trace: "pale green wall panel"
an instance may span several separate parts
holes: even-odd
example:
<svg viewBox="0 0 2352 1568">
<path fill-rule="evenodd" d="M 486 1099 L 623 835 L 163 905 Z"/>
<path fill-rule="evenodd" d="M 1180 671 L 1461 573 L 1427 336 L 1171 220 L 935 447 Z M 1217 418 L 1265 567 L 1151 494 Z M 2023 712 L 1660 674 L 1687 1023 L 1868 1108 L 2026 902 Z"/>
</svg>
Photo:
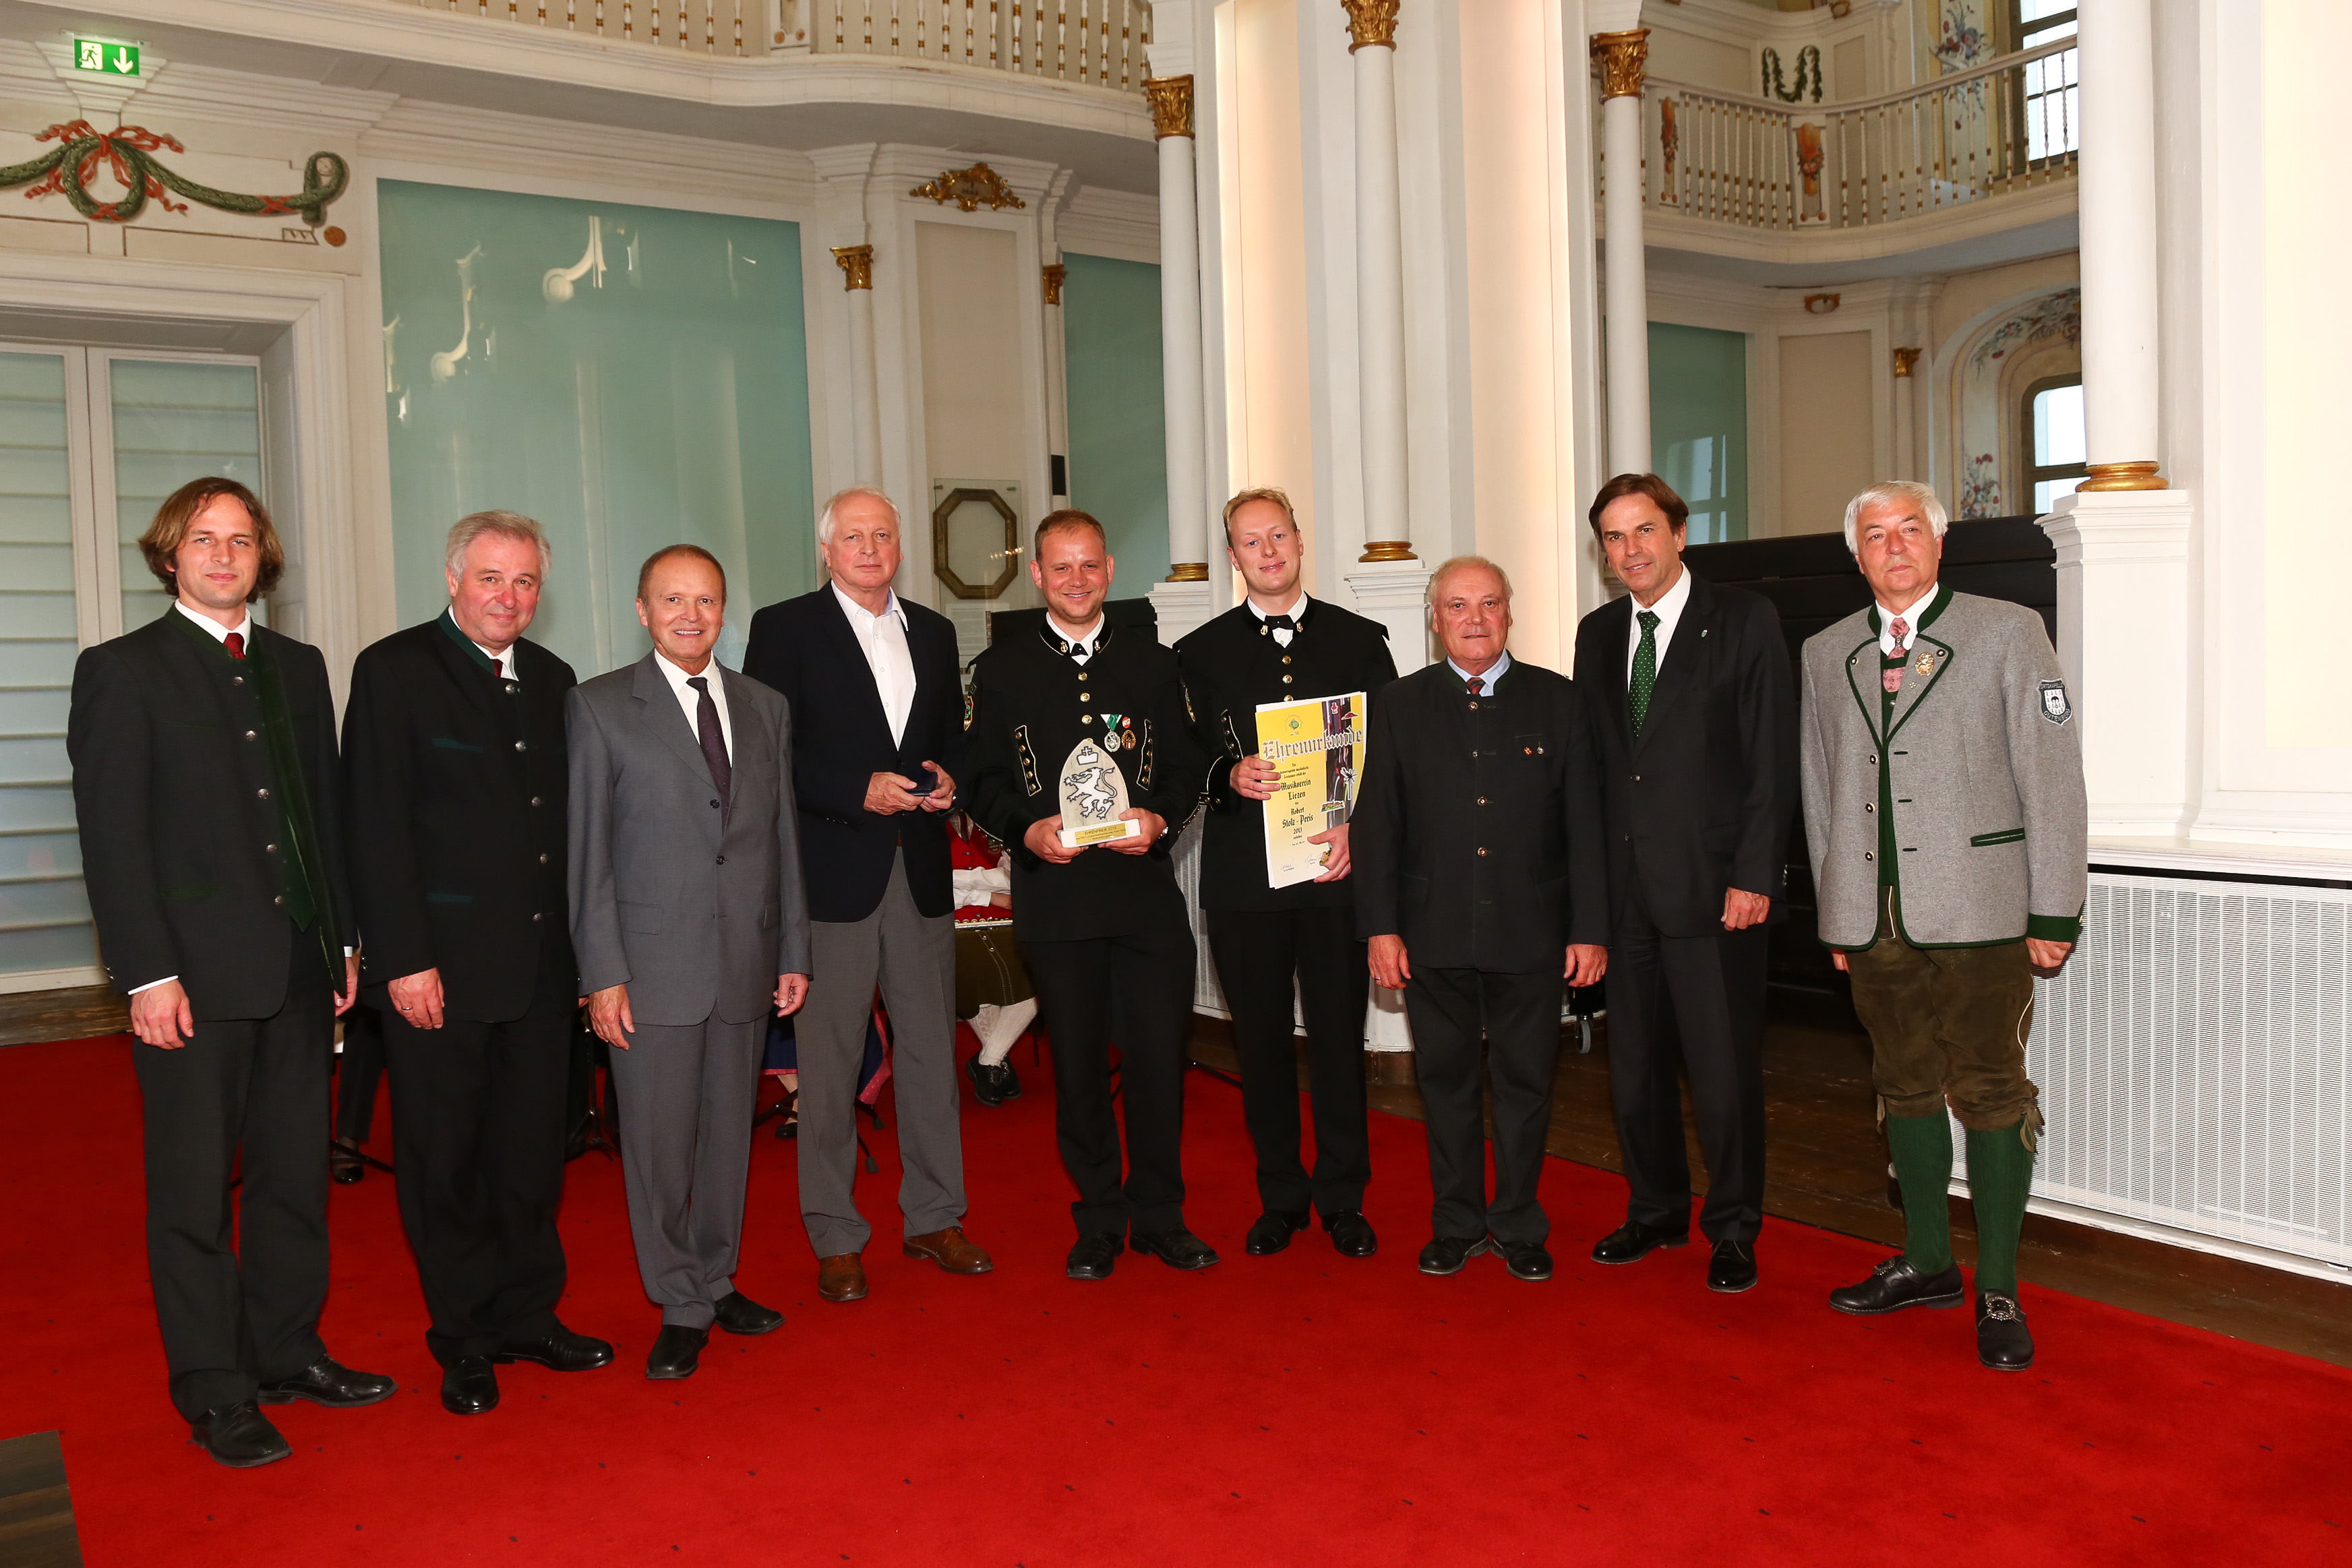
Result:
<svg viewBox="0 0 2352 1568">
<path fill-rule="evenodd" d="M 1748 468 L 1746 370 L 1747 342 L 1745 334 L 1653 321 L 1648 324 L 1651 392 L 1653 468 L 1690 505 L 1689 543 L 1717 542 L 1748 537 Z"/>
<path fill-rule="evenodd" d="M 467 511 L 502 507 L 536 517 L 550 531 L 555 565 L 531 636 L 568 659 L 583 678 L 639 658 L 649 645 L 633 610 L 636 567 L 652 550 L 677 541 L 703 544 L 727 565 L 730 605 L 719 657 L 737 666 L 753 610 L 815 585 L 812 475 L 799 227 L 793 223 L 386 181 L 379 184 L 398 607 L 404 625 L 430 618 L 446 601 L 440 563 L 446 528 Z"/>
<path fill-rule="evenodd" d="M 1076 254 L 1065 254 L 1064 328 L 1068 400 L 1070 503 L 1102 521 L 1117 566 L 1116 597 L 1140 596 L 1170 572 L 1160 306 L 1160 270 L 1158 266 Z"/>
</svg>

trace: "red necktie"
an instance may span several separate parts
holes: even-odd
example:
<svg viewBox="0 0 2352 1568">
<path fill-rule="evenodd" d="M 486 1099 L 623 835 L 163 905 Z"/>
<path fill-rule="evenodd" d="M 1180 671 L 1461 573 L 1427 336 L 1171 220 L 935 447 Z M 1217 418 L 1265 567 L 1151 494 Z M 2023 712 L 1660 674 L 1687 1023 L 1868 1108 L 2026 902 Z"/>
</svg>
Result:
<svg viewBox="0 0 2352 1568">
<path fill-rule="evenodd" d="M 1883 689 L 1887 693 L 1892 694 L 1900 691 L 1903 677 L 1902 659 L 1908 655 L 1905 644 L 1910 629 L 1906 620 L 1899 616 L 1890 621 L 1889 629 L 1895 644 L 1893 657 L 1898 662 L 1884 667 L 1882 673 Z"/>
<path fill-rule="evenodd" d="M 225 635 L 224 643 L 232 659 L 243 661 L 245 658 L 245 638 L 242 633 L 232 631 Z"/>
<path fill-rule="evenodd" d="M 1484 683 L 1483 677 L 1471 677 L 1466 679 L 1465 685 L 1467 692 L 1471 697 L 1475 698 L 1483 694 Z"/>
</svg>

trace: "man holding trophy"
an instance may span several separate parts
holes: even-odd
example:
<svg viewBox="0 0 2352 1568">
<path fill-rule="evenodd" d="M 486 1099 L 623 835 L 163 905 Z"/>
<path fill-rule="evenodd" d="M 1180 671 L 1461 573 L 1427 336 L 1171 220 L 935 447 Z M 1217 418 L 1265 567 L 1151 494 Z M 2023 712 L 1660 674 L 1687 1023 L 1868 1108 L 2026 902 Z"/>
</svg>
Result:
<svg viewBox="0 0 2352 1568">
<path fill-rule="evenodd" d="M 1355 933 L 1348 820 L 1367 700 L 1396 677 L 1382 626 L 1339 605 L 1310 598 L 1300 584 L 1304 544 L 1288 499 L 1277 489 L 1243 490 L 1223 509 L 1229 559 L 1246 584 L 1247 598 L 1177 644 L 1200 750 L 1210 758 L 1200 886 L 1210 946 L 1234 1022 L 1246 1124 L 1255 1151 L 1262 1212 L 1244 1242 L 1253 1257 L 1280 1252 L 1308 1222 L 1311 1203 L 1338 1252 L 1370 1257 L 1378 1242 L 1360 1208 L 1370 1173 L 1363 1038 L 1369 977 L 1365 945 Z M 1275 726 L 1261 723 L 1301 704 L 1315 704 L 1310 799 L 1293 801 L 1276 763 L 1261 753 Z M 1293 1015 L 1294 982 L 1307 1027 L 1316 1146 L 1313 1176 L 1303 1167 Z M 1287 830 L 1277 838 L 1269 830 L 1269 804 Z"/>
<path fill-rule="evenodd" d="M 1102 609 L 1115 570 L 1101 525 L 1082 510 L 1051 512 L 1036 528 L 1029 572 L 1046 600 L 1047 617 L 1035 632 L 994 643 L 973 662 L 972 816 L 1011 850 L 1014 933 L 1035 989 L 1054 1053 L 1059 1152 L 1079 1194 L 1072 1211 L 1079 1235 L 1066 1268 L 1072 1279 L 1106 1279 L 1129 1242 L 1177 1268 L 1208 1268 L 1218 1256 L 1183 1226 L 1181 1152 L 1184 1058 L 1196 958 L 1186 910 L 1169 860 L 1170 838 L 1192 810 L 1205 763 L 1191 741 L 1177 657 L 1145 635 L 1111 626 Z M 1108 1084 L 1114 1016 L 1126 1111 L 1126 1167 Z"/>
</svg>

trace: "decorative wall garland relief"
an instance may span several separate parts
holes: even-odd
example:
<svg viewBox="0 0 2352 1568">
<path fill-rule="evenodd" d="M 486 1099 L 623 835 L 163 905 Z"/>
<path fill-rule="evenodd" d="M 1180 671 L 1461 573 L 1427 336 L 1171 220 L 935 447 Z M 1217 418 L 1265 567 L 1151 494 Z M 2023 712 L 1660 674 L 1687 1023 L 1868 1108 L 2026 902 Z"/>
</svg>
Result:
<svg viewBox="0 0 2352 1568">
<path fill-rule="evenodd" d="M 138 216 L 152 197 L 168 212 L 187 212 L 187 204 L 171 200 L 172 193 L 220 211 L 249 216 L 298 215 L 314 228 L 322 222 L 324 208 L 342 195 L 350 179 L 346 162 L 334 153 L 315 153 L 305 162 L 303 191 L 293 195 L 269 196 L 224 192 L 196 183 L 173 171 L 152 155 L 162 149 L 184 153 L 187 149 L 173 137 L 130 125 L 101 132 L 81 119 L 47 127 L 36 140 L 60 143 L 57 148 L 29 162 L 0 168 L 0 190 L 25 186 L 27 200 L 60 193 L 83 217 L 100 222 L 129 223 Z M 109 202 L 95 194 L 89 184 L 102 165 L 125 194 Z"/>
<path fill-rule="evenodd" d="M 1760 50 L 1759 69 L 1764 95 L 1791 103 L 1805 101 L 1810 82 L 1810 101 L 1822 102 L 1823 89 L 1823 74 L 1821 51 L 1818 46 L 1808 44 L 1797 52 L 1796 88 L 1792 91 L 1785 86 L 1780 58 L 1776 48 L 1767 46 Z"/>
</svg>

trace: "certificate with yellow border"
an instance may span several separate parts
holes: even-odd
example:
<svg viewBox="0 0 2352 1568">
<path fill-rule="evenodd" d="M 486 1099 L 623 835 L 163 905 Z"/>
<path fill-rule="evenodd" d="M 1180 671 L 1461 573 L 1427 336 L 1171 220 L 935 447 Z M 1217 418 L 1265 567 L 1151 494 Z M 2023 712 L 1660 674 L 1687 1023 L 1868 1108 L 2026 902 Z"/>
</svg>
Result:
<svg viewBox="0 0 2352 1568">
<path fill-rule="evenodd" d="M 1261 704 L 1255 709 L 1259 755 L 1279 770 L 1275 794 L 1264 802 L 1269 887 L 1277 889 L 1312 880 L 1321 872 L 1329 846 L 1307 843 L 1307 839 L 1349 822 L 1361 774 L 1366 731 L 1366 693 L 1359 692 L 1285 703 Z"/>
</svg>

